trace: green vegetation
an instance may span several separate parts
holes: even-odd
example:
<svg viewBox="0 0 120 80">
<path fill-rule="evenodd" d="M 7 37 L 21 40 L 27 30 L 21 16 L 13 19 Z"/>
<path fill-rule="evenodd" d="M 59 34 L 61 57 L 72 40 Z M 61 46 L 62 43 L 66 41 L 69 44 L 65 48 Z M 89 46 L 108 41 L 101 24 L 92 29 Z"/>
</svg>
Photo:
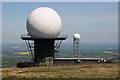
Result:
<svg viewBox="0 0 120 80">
<path fill-rule="evenodd" d="M 28 52 L 16 52 L 16 54 L 23 54 L 21 55 L 31 54 Z"/>
<path fill-rule="evenodd" d="M 74 65 L 68 66 L 59 66 L 43 67 L 39 67 L 23 68 L 2 68 L 2 72 L 3 78 L 114 78 L 118 77 L 118 64 L 116 63 L 113 63 L 109 64 L 103 64 L 87 65 L 76 65 L 72 66 Z"/>
</svg>

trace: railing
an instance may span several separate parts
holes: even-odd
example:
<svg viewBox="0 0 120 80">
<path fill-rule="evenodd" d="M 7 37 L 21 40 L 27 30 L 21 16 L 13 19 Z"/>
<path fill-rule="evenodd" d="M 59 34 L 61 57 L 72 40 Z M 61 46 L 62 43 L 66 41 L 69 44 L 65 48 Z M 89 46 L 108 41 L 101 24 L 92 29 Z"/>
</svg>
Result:
<svg viewBox="0 0 120 80">
<path fill-rule="evenodd" d="M 61 37 L 67 38 L 67 35 L 63 35 L 55 36 L 43 36 L 35 37 L 27 35 L 21 35 L 21 37 L 32 38 L 63 38 Z"/>
</svg>

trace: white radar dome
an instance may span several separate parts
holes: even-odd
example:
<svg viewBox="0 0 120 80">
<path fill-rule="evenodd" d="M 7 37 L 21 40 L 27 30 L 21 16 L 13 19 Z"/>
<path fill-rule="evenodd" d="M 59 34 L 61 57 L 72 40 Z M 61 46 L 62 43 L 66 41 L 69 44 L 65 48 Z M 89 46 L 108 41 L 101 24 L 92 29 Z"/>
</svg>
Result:
<svg viewBox="0 0 120 80">
<path fill-rule="evenodd" d="M 27 21 L 27 27 L 28 35 L 30 35 L 32 37 L 49 36 L 53 36 L 57 37 L 59 34 L 61 30 L 62 24 L 61 18 L 60 17 L 56 11 L 50 8 L 46 7 L 41 7 L 39 8 L 38 8 L 32 11 L 30 15 L 28 16 Z"/>
<path fill-rule="evenodd" d="M 80 39 L 80 34 L 76 33 L 74 35 L 75 40 L 76 39 Z"/>
</svg>

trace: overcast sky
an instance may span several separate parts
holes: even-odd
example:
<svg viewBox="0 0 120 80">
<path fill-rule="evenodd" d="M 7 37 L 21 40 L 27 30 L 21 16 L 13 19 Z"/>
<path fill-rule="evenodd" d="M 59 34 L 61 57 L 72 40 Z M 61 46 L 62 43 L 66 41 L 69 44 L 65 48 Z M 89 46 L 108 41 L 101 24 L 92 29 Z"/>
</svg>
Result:
<svg viewBox="0 0 120 80">
<path fill-rule="evenodd" d="M 21 35 L 26 34 L 27 34 L 26 25 L 26 20 L 31 11 L 37 8 L 38 7 L 43 7 L 41 6 L 48 7 L 55 9 L 58 12 L 61 17 L 63 23 L 61 35 L 62 34 L 68 35 L 68 37 L 67 42 L 71 42 L 73 34 L 77 32 L 80 33 L 81 37 L 81 42 L 94 42 L 98 43 L 102 42 L 105 43 L 110 42 L 108 43 L 117 42 L 118 40 L 118 3 L 116 2 L 107 2 L 103 3 L 97 2 L 86 2 L 70 3 L 66 2 L 60 3 L 53 2 L 55 3 L 43 3 L 39 2 L 29 3 L 30 2 L 17 3 L 13 2 L 15 3 L 3 3 L 2 6 L 2 27 L 3 25 L 2 34 L 3 34 L 2 37 L 3 43 L 19 43 L 23 42 L 20 38 Z"/>
</svg>

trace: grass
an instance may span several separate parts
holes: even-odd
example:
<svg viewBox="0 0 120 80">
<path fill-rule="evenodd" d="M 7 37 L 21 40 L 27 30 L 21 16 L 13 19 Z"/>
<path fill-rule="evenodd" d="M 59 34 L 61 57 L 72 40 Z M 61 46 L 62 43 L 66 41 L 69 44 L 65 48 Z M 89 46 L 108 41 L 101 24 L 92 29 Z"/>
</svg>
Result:
<svg viewBox="0 0 120 80">
<path fill-rule="evenodd" d="M 68 66 L 59 66 L 43 67 L 39 67 L 23 68 L 2 68 L 2 74 L 3 78 L 114 78 L 118 77 L 118 64 L 116 63 L 113 63 L 109 64 L 104 64 L 88 65 L 84 65 Z"/>
</svg>

